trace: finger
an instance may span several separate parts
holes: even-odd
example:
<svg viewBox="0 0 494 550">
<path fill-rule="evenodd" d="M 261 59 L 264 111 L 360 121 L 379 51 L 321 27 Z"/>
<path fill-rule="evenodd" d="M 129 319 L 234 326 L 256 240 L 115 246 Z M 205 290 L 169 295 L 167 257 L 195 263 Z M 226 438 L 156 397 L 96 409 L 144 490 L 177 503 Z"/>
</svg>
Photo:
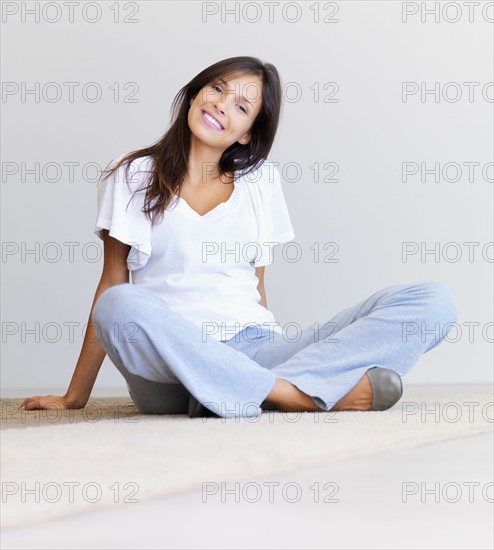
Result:
<svg viewBox="0 0 494 550">
<path fill-rule="evenodd" d="M 41 402 L 42 396 L 33 396 L 33 397 L 25 399 L 19 408 L 19 409 L 26 410 L 35 410 L 42 409 Z"/>
<path fill-rule="evenodd" d="M 26 398 L 21 404 L 19 407 L 19 409 L 26 410 L 27 405 L 30 403 L 32 398 Z"/>
</svg>

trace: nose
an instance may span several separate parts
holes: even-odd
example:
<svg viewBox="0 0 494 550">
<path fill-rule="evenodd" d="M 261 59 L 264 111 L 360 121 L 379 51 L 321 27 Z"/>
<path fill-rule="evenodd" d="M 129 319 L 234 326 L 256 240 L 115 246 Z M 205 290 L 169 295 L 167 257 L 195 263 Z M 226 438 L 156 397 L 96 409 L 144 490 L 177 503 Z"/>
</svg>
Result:
<svg viewBox="0 0 494 550">
<path fill-rule="evenodd" d="M 224 116 L 226 108 L 225 106 L 226 104 L 226 99 L 220 99 L 222 100 L 217 99 L 219 100 L 213 101 L 213 102 L 220 113 L 221 112 Z"/>
<path fill-rule="evenodd" d="M 218 109 L 221 113 L 225 114 L 228 101 L 235 103 L 235 98 L 233 94 L 231 93 L 227 93 L 224 91 L 222 91 L 221 94 L 218 94 L 217 97 L 214 97 L 212 102 Z"/>
</svg>

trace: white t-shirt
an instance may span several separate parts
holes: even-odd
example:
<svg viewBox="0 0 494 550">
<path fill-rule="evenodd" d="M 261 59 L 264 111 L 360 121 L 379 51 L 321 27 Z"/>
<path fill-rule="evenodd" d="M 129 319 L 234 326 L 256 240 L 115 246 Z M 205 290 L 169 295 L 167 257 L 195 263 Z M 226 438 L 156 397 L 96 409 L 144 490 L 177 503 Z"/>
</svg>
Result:
<svg viewBox="0 0 494 550">
<path fill-rule="evenodd" d="M 277 332 L 283 333 L 272 313 L 258 302 L 261 300 L 255 268 L 273 263 L 273 246 L 292 240 L 295 236 L 281 186 L 279 171 L 276 166 L 265 161 L 252 173 L 241 177 L 235 173 L 233 193 L 230 198 L 202 216 L 193 210 L 184 199 L 176 195 L 165 211 L 161 222 L 152 227 L 149 219 L 141 210 L 144 204 L 145 191 L 152 168 L 152 157 L 146 156 L 134 160 L 129 169 L 129 180 L 124 179 L 126 163 L 107 179 L 99 183 L 97 202 L 97 217 L 94 233 L 102 240 L 102 229 L 107 229 L 112 237 L 131 246 L 127 259 L 127 267 L 131 271 L 133 284 L 141 285 L 157 294 L 171 309 L 178 312 L 202 329 L 203 341 L 210 337 L 223 341 L 230 339 L 248 325 L 261 325 Z M 140 189 L 129 203 L 133 191 Z"/>
</svg>

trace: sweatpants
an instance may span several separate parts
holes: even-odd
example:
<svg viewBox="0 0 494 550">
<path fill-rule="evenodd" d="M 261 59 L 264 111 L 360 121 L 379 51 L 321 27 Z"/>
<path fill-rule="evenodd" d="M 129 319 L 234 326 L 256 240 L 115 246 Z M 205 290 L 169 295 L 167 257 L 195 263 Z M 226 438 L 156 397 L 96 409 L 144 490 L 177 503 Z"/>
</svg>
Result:
<svg viewBox="0 0 494 550">
<path fill-rule="evenodd" d="M 444 340 L 457 320 L 457 311 L 451 291 L 442 282 L 425 281 L 417 283 L 389 286 L 374 293 L 358 303 L 303 329 L 296 323 L 288 323 L 282 334 L 259 324 L 252 324 L 227 340 L 221 341 L 210 336 L 205 338 L 203 329 L 173 310 L 154 292 L 129 282 L 112 286 L 102 293 L 93 308 L 92 319 L 100 342 L 110 359 L 125 379 L 131 397 L 139 412 L 150 414 L 187 414 L 190 394 L 220 417 L 257 417 L 271 406 L 263 402 L 274 387 L 277 378 L 286 380 L 311 397 L 318 406 L 327 412 L 354 387 L 370 368 L 378 366 L 393 370 L 401 376 L 406 375 L 422 355 Z"/>
</svg>

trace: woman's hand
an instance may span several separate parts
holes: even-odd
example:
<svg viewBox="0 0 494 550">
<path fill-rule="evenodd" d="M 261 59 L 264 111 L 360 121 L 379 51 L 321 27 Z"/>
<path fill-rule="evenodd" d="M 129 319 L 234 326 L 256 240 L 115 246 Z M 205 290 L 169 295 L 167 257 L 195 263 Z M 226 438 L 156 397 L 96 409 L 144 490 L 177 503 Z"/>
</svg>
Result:
<svg viewBox="0 0 494 550">
<path fill-rule="evenodd" d="M 84 402 L 78 402 L 68 399 L 66 395 L 62 396 L 49 395 L 45 396 L 35 396 L 25 399 L 18 408 L 24 410 L 54 409 L 78 409 L 82 408 L 87 404 Z"/>
</svg>

